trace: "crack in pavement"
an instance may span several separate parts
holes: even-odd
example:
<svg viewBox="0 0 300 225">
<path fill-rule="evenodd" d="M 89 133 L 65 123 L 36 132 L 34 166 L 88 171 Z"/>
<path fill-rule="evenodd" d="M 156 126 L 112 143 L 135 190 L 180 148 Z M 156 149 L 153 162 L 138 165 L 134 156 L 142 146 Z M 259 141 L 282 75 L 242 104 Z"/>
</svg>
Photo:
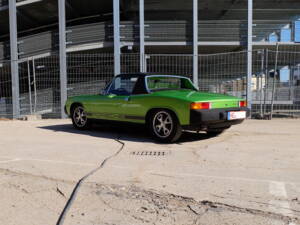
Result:
<svg viewBox="0 0 300 225">
<path fill-rule="evenodd" d="M 124 219 L 124 216 L 131 217 L 138 221 L 143 223 L 160 224 L 190 224 L 192 219 L 192 224 L 198 224 L 203 223 L 202 217 L 204 221 L 209 217 L 221 216 L 229 213 L 236 213 L 233 215 L 241 215 L 242 218 L 247 218 L 247 215 L 259 216 L 261 218 L 272 219 L 278 221 L 282 221 L 282 224 L 293 224 L 299 222 L 299 217 L 290 216 L 278 213 L 257 209 L 242 207 L 230 204 L 204 200 L 202 201 L 198 201 L 193 198 L 183 196 L 155 190 L 149 190 L 136 186 L 112 185 L 95 183 L 90 186 L 92 192 L 105 203 L 109 201 L 114 203 L 115 206 L 104 204 L 114 211 L 108 213 L 106 218 L 110 218 L 110 215 L 117 216 Z M 179 218 L 175 215 L 180 215 L 179 221 L 175 221 Z M 90 220 L 97 224 L 98 221 Z M 169 221 L 175 219 L 172 223 Z"/>
<path fill-rule="evenodd" d="M 260 204 L 262 205 L 271 206 L 282 209 L 286 209 L 294 213 L 296 213 L 296 216 L 300 216 L 300 211 L 298 210 L 293 209 L 285 207 L 281 207 L 277 205 L 269 203 L 269 202 L 258 201 L 252 200 L 243 199 L 232 197 L 220 196 L 222 195 L 209 194 L 212 196 L 217 197 L 215 198 L 230 199 L 237 200 L 241 201 L 241 200 L 246 202 Z M 288 200 L 288 202 L 293 202 L 293 200 Z M 277 199 L 275 200 L 282 201 L 282 199 L 281 199 Z M 256 198 L 258 198 L 257 196 Z"/>
<path fill-rule="evenodd" d="M 115 157 L 124 149 L 125 145 L 125 143 L 119 140 L 120 138 L 120 136 L 119 136 L 114 140 L 121 144 L 121 146 L 117 152 L 116 152 L 112 155 L 104 159 L 100 165 L 101 166 L 99 166 L 91 171 L 79 180 L 76 184 L 67 202 L 58 219 L 56 225 L 62 225 L 64 222 L 64 220 L 71 206 L 75 199 L 79 189 L 84 180 L 85 180 L 99 170 L 102 169 L 109 160 Z"/>
<path fill-rule="evenodd" d="M 266 217 L 270 217 L 275 219 L 279 219 L 286 222 L 286 224 L 289 224 L 295 221 L 298 221 L 298 218 L 293 217 L 284 215 L 277 213 L 266 211 L 255 209 L 243 207 L 236 206 L 234 205 L 223 203 L 215 202 L 204 200 L 206 201 L 201 201 L 200 204 L 208 206 L 211 208 L 220 208 L 234 212 L 246 213 L 256 215 L 260 215 Z"/>
<path fill-rule="evenodd" d="M 210 210 L 216 208 L 220 208 L 224 210 L 227 210 L 235 212 L 245 213 L 264 216 L 265 217 L 270 217 L 283 220 L 289 223 L 293 222 L 294 220 L 298 221 L 298 218 L 293 217 L 271 212 L 255 209 L 243 207 L 241 207 L 229 204 L 224 203 L 216 202 L 205 200 L 199 202 L 201 205 L 208 206 Z M 172 196 L 183 199 L 184 200 L 189 200 L 193 202 L 195 202 L 197 201 L 192 198 L 187 197 L 171 194 L 171 196 Z M 190 205 L 188 207 L 191 211 L 191 207 Z"/>
</svg>

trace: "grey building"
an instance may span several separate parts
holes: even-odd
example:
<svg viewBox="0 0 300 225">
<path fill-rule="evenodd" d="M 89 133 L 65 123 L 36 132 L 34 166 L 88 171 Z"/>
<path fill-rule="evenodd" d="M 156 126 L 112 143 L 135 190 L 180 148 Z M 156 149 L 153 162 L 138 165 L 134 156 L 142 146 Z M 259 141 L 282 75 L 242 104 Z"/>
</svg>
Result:
<svg viewBox="0 0 300 225">
<path fill-rule="evenodd" d="M 20 114 L 39 113 L 55 116 L 63 115 L 62 106 L 66 97 L 71 95 L 97 92 L 113 75 L 122 72 L 133 72 L 142 71 L 183 74 L 190 77 L 201 90 L 219 92 L 247 97 L 255 113 L 265 114 L 275 107 L 277 112 L 297 112 L 300 99 L 298 90 L 300 69 L 300 2 L 296 0 L 197 0 L 105 0 L 101 1 L 93 0 L 0 0 L 0 95 L 3 115 L 10 114 L 17 118 Z"/>
</svg>

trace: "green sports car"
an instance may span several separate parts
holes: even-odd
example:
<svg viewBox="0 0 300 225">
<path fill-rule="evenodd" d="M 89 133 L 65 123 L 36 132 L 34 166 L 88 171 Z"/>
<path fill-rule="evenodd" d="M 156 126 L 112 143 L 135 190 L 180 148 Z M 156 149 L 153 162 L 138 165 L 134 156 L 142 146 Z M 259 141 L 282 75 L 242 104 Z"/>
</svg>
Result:
<svg viewBox="0 0 300 225">
<path fill-rule="evenodd" d="M 218 134 L 233 125 L 241 123 L 249 114 L 246 101 L 236 97 L 211 93 L 199 92 L 194 86 L 190 79 L 182 76 L 168 75 L 157 75 L 140 73 L 138 74 L 122 74 L 115 77 L 107 86 L 102 94 L 96 95 L 78 96 L 69 98 L 66 103 L 65 108 L 66 113 L 71 117 L 74 127 L 80 129 L 86 129 L 94 122 L 104 121 L 127 122 L 146 125 L 154 137 L 160 141 L 165 142 L 174 142 L 179 139 L 183 130 L 200 131 L 204 131 L 214 134 Z"/>
</svg>

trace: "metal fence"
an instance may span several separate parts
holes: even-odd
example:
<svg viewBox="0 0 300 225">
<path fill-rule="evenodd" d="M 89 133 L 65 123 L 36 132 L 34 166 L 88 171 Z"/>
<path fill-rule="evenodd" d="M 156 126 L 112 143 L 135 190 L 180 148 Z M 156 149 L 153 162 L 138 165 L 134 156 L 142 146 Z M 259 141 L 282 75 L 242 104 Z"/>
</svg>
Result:
<svg viewBox="0 0 300 225">
<path fill-rule="evenodd" d="M 260 117 L 269 117 L 271 113 L 275 115 L 288 116 L 300 116 L 300 52 L 275 51 L 267 50 L 254 50 L 253 56 L 252 97 L 253 101 L 252 108 L 252 115 Z M 20 109 L 20 115 L 39 114 L 46 118 L 58 118 L 60 114 L 60 92 L 59 59 L 58 54 L 54 53 L 48 56 L 38 58 L 32 57 L 20 60 L 19 65 Z M 199 55 L 199 89 L 203 91 L 226 94 L 246 98 L 247 82 L 247 51 Z M 114 65 L 114 58 L 112 53 L 69 53 L 67 57 L 68 97 L 87 94 L 99 94 L 113 77 Z M 185 54 L 148 54 L 144 56 L 147 72 L 165 74 L 183 75 L 192 78 L 193 68 L 193 55 Z M 9 61 L 0 62 L 0 117 L 12 117 L 12 89 L 10 65 Z M 122 53 L 121 58 L 121 73 L 134 73 L 140 71 L 140 55 L 135 53 Z"/>
<path fill-rule="evenodd" d="M 253 76 L 252 81 L 253 112 L 260 117 L 268 117 L 273 115 L 288 116 L 300 116 L 300 52 L 278 51 L 267 50 L 262 52 L 261 66 L 261 70 L 259 71 Z"/>
<path fill-rule="evenodd" d="M 8 61 L 3 61 L 5 62 L 0 62 L 0 117 L 11 117 L 12 115 L 12 91 L 11 87 L 12 87 L 11 73 L 10 62 Z"/>
</svg>

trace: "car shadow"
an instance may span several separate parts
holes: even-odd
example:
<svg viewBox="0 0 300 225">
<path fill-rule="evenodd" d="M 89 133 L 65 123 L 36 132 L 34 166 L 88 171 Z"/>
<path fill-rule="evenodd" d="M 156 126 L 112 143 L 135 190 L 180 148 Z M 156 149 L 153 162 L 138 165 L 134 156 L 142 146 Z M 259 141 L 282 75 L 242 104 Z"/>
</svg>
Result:
<svg viewBox="0 0 300 225">
<path fill-rule="evenodd" d="M 76 129 L 70 124 L 61 124 L 59 125 L 41 126 L 40 129 L 44 129 L 49 130 L 56 132 L 63 132 L 81 135 L 87 135 L 89 136 L 116 140 L 117 139 L 133 142 L 143 142 L 163 144 L 151 138 L 150 134 L 144 126 L 129 125 L 123 126 L 125 125 L 110 125 L 106 124 L 102 125 L 93 125 L 93 127 L 87 130 L 80 130 Z M 183 132 L 182 137 L 174 144 L 180 144 L 188 142 L 192 142 L 199 141 L 211 138 L 213 137 L 205 133 L 187 132 Z"/>
</svg>

